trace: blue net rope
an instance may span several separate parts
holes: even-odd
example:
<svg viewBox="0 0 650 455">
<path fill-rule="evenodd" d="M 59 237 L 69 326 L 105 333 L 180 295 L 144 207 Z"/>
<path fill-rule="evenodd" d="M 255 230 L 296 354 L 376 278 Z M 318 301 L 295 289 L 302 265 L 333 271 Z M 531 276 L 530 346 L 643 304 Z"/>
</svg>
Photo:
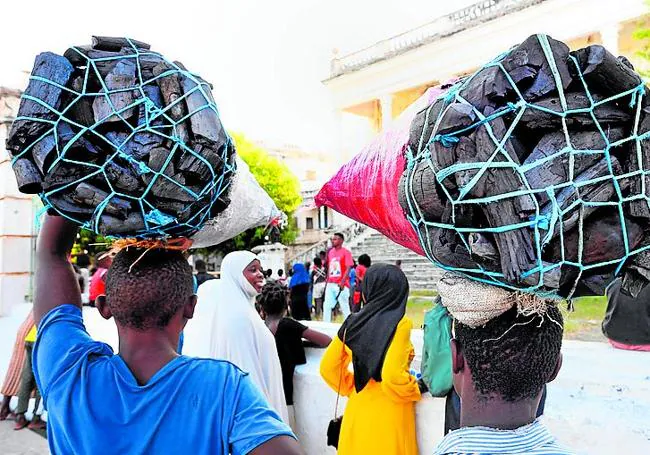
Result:
<svg viewBox="0 0 650 455">
<path fill-rule="evenodd" d="M 630 247 L 623 208 L 624 203 L 640 199 L 650 204 L 647 194 L 645 176 L 650 172 L 643 167 L 641 142 L 650 136 L 650 132 L 638 133 L 645 89 L 644 84 L 606 99 L 596 100 L 586 83 L 578 62 L 574 56 L 569 56 L 569 64 L 575 67 L 589 102 L 588 108 L 569 109 L 558 69 L 546 34 L 537 36 L 551 70 L 560 101 L 561 111 L 556 111 L 526 100 L 502 63 L 508 52 L 499 56 L 472 75 L 456 84 L 437 99 L 445 101 L 445 108 L 439 110 L 430 139 L 425 139 L 425 127 L 417 144 L 410 144 L 406 151 L 407 165 L 405 187 L 407 205 L 406 216 L 418 234 L 420 243 L 428 259 L 444 270 L 455 272 L 477 281 L 510 289 L 533 293 L 547 298 L 572 297 L 578 283 L 584 273 L 597 268 L 612 266 L 616 275 L 629 258 L 650 248 L 650 244 Z M 477 262 L 474 268 L 453 267 L 440 261 L 434 254 L 432 242 L 434 231 L 442 229 L 450 230 L 456 233 L 469 253 L 468 235 L 472 233 L 485 233 L 489 235 L 522 229 L 532 231 L 536 263 L 522 274 L 521 279 L 532 276 L 536 277 L 533 284 L 515 283 L 507 279 L 502 272 L 487 269 Z M 514 161 L 504 146 L 510 138 L 525 112 L 531 108 L 560 117 L 566 145 L 551 156 L 529 163 L 521 164 Z M 613 207 L 617 209 L 625 250 L 623 256 L 607 261 L 586 264 L 583 257 L 584 245 L 583 225 L 586 207 Z M 525 195 L 533 195 L 545 192 L 553 208 L 542 211 L 541 203 L 534 196 L 534 214 L 518 223 L 493 227 L 457 226 L 454 221 L 461 206 L 481 206 Z M 459 94 L 482 70 L 497 67 L 517 94 L 517 101 L 509 103 L 486 116 Z M 458 162 L 438 170 L 431 157 L 431 144 L 436 141 L 448 148 L 457 145 L 460 136 L 481 126 L 485 127 L 491 139 L 493 150 L 488 160 L 472 163 Z M 451 205 L 451 222 L 428 221 L 413 192 L 413 183 L 416 165 L 425 162 L 433 172 L 437 183 Z M 612 142 L 594 113 L 595 109 L 607 103 L 629 98 L 629 109 L 634 111 L 631 135 Z M 470 193 L 488 170 L 508 167 L 516 172 L 523 185 L 515 191 L 484 197 L 473 197 Z M 601 149 L 589 150 L 575 149 L 572 145 L 566 119 L 575 114 L 589 114 L 606 145 Z M 564 154 L 569 160 L 569 177 L 566 182 L 541 188 L 532 188 L 527 179 L 526 171 Z M 469 126 L 444 134 L 437 133 L 441 120 L 452 103 L 460 103 L 471 106 L 477 120 Z M 580 154 L 598 154 L 607 161 L 608 173 L 591 179 L 576 181 L 574 171 L 575 159 Z M 557 289 L 551 289 L 543 282 L 548 273 L 566 266 L 574 267 L 577 272 L 571 291 L 560 296 Z M 632 143 L 638 168 L 618 174 L 613 170 L 611 148 Z M 565 235 L 562 229 L 564 221 L 579 212 L 577 260 L 566 258 Z M 580 196 L 579 189 L 604 181 L 611 182 L 615 189 L 615 197 L 609 201 L 585 201 Z M 453 194 L 443 184 L 444 180 L 466 170 L 477 171 L 470 181 Z M 561 244 L 561 260 L 550 262 L 542 259 L 542 252 L 556 234 Z M 499 139 L 493 130 L 492 123 L 495 119 L 506 115 L 514 117 L 503 137 Z M 567 188 L 575 188 L 576 200 L 562 208 L 556 201 L 557 192 Z M 619 182 L 631 178 L 641 178 L 641 189 L 634 194 L 624 195 Z M 425 125 L 432 119 L 436 102 L 427 107 Z"/>
<path fill-rule="evenodd" d="M 130 48 L 115 56 L 90 58 L 82 48 L 72 48 L 85 62 L 82 88 L 77 90 L 32 73 L 30 80 L 57 87 L 72 100 L 60 110 L 35 96 L 24 93 L 21 102 L 27 100 L 46 108 L 56 119 L 27 116 L 18 116 L 15 121 L 45 123 L 50 127 L 38 138 L 12 157 L 12 164 L 31 153 L 34 147 L 50 136 L 54 137 L 56 156 L 49 167 L 50 171 L 63 163 L 88 169 L 87 173 L 79 178 L 54 188 L 43 191 L 39 195 L 44 205 L 43 211 L 53 211 L 96 233 L 100 233 L 100 221 L 110 203 L 117 200 L 129 202 L 135 217 L 141 217 L 142 225 L 134 232 L 109 234 L 110 237 L 162 238 L 172 236 L 188 236 L 200 229 L 207 220 L 215 216 L 216 204 L 223 204 L 236 166 L 234 158 L 234 141 L 223 129 L 223 143 L 218 144 L 218 166 L 210 162 L 181 132 L 181 127 L 188 124 L 192 116 L 203 110 L 211 110 L 219 119 L 219 112 L 212 96 L 209 84 L 177 63 L 168 61 L 159 53 L 140 48 L 127 38 Z M 61 209 L 55 201 L 57 195 L 62 195 L 83 182 L 99 180 L 105 185 L 108 194 L 89 216 L 76 216 Z M 160 169 L 152 169 L 143 158 L 126 151 L 129 141 L 146 134 L 158 141 L 170 152 Z M 171 163 L 182 155 L 187 159 L 188 154 L 206 166 L 210 175 L 197 185 L 188 185 L 171 174 Z M 135 66 L 135 83 L 125 88 L 110 89 L 100 72 L 99 65 L 114 61 Z M 162 181 L 167 181 L 185 193 L 182 211 L 174 214 L 157 206 L 155 197 L 150 197 L 153 186 Z M 100 99 L 108 105 L 107 115 L 88 126 L 75 122 L 70 113 L 81 99 Z M 114 164 L 127 165 L 147 184 L 136 194 L 124 192 L 116 187 L 107 172 Z M 175 74 L 180 80 L 191 81 L 193 88 L 186 90 L 166 106 L 150 89 L 157 86 L 158 80 Z M 80 138 L 89 138 L 108 155 L 101 164 L 72 155 L 71 150 Z M 174 119 L 170 113 L 173 108 L 197 93 L 201 95 L 202 103 L 186 113 L 183 117 Z M 167 70 L 156 76 L 144 78 L 142 66 L 144 58 L 167 64 Z M 66 126 L 74 135 L 61 140 L 61 126 Z M 134 94 L 131 102 L 121 104 L 119 94 Z M 139 113 L 137 125 L 129 119 L 135 109 Z M 100 83 L 100 90 L 91 90 L 91 79 Z M 126 129 L 126 134 L 115 135 L 115 123 L 122 130 Z"/>
</svg>

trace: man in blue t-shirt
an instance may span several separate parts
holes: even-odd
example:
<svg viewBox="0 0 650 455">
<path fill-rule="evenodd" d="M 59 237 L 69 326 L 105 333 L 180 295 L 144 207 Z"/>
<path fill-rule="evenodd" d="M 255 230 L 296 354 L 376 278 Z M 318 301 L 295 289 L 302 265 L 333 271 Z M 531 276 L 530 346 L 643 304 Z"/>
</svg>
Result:
<svg viewBox="0 0 650 455">
<path fill-rule="evenodd" d="M 52 454 L 235 454 L 303 454 L 291 431 L 271 408 L 244 371 L 225 361 L 193 358 L 177 355 L 180 332 L 193 314 L 197 299 L 193 292 L 192 270 L 180 252 L 157 249 L 146 251 L 136 248 L 123 249 L 115 257 L 106 279 L 106 296 L 97 297 L 96 305 L 103 318 L 115 318 L 119 336 L 119 354 L 115 355 L 107 344 L 94 341 L 87 333 L 83 324 L 79 287 L 72 268 L 67 259 L 79 228 L 63 218 L 47 216 L 42 228 L 37 248 L 36 294 L 33 310 L 38 333 L 33 355 L 34 373 L 48 412 L 48 440 Z"/>
</svg>

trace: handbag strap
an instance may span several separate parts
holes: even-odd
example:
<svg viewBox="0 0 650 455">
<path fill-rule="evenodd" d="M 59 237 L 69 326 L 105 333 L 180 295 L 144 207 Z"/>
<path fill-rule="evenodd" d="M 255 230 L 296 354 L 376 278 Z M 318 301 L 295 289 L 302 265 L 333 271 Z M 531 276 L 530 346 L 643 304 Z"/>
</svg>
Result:
<svg viewBox="0 0 650 455">
<path fill-rule="evenodd" d="M 334 419 L 336 419 L 337 418 L 340 393 L 340 386 L 341 388 L 342 378 L 343 368 L 341 368 L 340 371 L 339 380 L 339 384 L 337 390 L 337 395 L 335 409 Z M 346 328 L 343 335 L 342 354 L 346 353 L 345 352 L 345 343 L 347 328 Z"/>
</svg>

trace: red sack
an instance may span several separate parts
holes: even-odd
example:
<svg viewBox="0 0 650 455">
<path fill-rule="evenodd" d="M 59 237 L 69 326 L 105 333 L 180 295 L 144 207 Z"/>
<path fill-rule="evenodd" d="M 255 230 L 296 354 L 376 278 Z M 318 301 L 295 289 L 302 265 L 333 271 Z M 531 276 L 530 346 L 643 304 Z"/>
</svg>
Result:
<svg viewBox="0 0 650 455">
<path fill-rule="evenodd" d="M 375 229 L 397 243 L 423 256 L 424 252 L 419 242 L 417 233 L 407 219 L 398 201 L 398 183 L 406 165 L 405 152 L 408 143 L 410 126 L 416 114 L 430 104 L 439 96 L 446 91 L 439 86 L 430 88 L 398 117 L 388 129 L 378 135 L 357 155 L 340 169 L 322 188 L 314 200 L 318 206 L 327 206 L 350 218 Z"/>
</svg>

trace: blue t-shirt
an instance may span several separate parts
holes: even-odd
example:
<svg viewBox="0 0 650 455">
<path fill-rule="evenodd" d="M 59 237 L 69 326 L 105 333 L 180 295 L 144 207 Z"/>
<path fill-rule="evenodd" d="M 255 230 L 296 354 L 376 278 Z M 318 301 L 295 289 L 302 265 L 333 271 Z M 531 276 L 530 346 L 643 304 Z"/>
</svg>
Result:
<svg viewBox="0 0 650 455">
<path fill-rule="evenodd" d="M 245 373 L 227 361 L 180 356 L 163 367 L 145 385 L 140 386 L 122 359 L 107 344 L 92 340 L 85 329 L 80 309 L 72 305 L 62 305 L 49 312 L 39 325 L 37 339 L 33 352 L 34 373 L 48 413 L 48 440 L 52 454 L 229 454 L 246 454 L 265 442 L 279 435 L 294 436 Z"/>
</svg>

